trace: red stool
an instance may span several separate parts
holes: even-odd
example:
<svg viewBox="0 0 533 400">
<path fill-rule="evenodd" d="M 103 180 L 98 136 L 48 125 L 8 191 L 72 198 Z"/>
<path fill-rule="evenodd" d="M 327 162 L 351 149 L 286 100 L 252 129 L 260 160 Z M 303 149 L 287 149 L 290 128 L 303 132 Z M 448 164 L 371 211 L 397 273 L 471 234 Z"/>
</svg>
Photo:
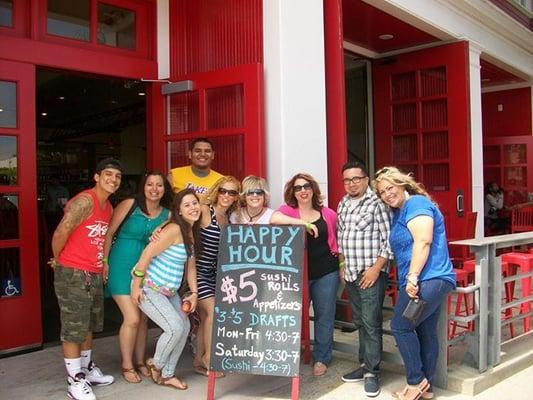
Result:
<svg viewBox="0 0 533 400">
<path fill-rule="evenodd" d="M 473 301 L 470 305 L 471 298 L 471 294 L 458 293 L 457 296 L 454 315 L 457 316 L 468 316 L 473 314 Z M 468 332 L 472 332 L 474 328 L 474 324 L 472 320 L 465 325 L 461 325 L 456 321 L 451 321 L 449 325 L 448 338 L 450 340 L 456 336 L 456 331 L 458 327 L 464 328 Z M 456 274 L 456 278 L 457 286 L 463 287 L 467 287 L 469 282 L 469 274 L 468 270 L 455 268 L 453 269 Z M 451 294 L 448 298 L 448 314 L 451 310 Z"/>
<path fill-rule="evenodd" d="M 468 271 L 468 282 L 473 283 L 475 279 L 475 260 L 468 260 L 463 263 L 463 270 Z M 504 302 L 507 303 L 511 302 L 513 299 L 513 287 L 512 282 L 507 282 L 504 287 L 505 291 L 505 295 Z M 507 277 L 511 275 L 511 268 L 508 262 L 502 261 L 501 264 L 502 277 Z M 504 311 L 505 315 L 504 319 L 508 319 L 512 317 L 512 308 L 508 308 Z M 509 325 L 511 337 L 514 337 L 514 327 L 511 322 Z"/>
<path fill-rule="evenodd" d="M 531 272 L 533 269 L 533 254 L 527 253 L 512 252 L 501 255 L 501 260 L 517 267 L 523 273 Z M 529 297 L 531 293 L 531 277 L 521 279 L 521 297 L 524 298 Z M 529 302 L 525 302 L 520 305 L 520 313 L 528 313 L 532 307 Z M 523 320 L 524 333 L 530 330 L 530 318 L 526 316 Z M 512 291 L 514 294 L 514 285 L 511 281 Z"/>
</svg>

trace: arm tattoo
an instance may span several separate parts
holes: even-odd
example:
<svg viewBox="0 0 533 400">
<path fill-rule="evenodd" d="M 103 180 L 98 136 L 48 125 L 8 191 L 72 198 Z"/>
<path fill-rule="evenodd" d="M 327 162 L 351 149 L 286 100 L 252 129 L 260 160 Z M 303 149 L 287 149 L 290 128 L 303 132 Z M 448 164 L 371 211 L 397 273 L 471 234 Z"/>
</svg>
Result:
<svg viewBox="0 0 533 400">
<path fill-rule="evenodd" d="M 84 195 L 80 195 L 70 202 L 65 211 L 65 213 L 59 225 L 64 229 L 71 233 L 84 219 L 90 216 L 93 210 L 93 204 L 92 199 Z"/>
</svg>

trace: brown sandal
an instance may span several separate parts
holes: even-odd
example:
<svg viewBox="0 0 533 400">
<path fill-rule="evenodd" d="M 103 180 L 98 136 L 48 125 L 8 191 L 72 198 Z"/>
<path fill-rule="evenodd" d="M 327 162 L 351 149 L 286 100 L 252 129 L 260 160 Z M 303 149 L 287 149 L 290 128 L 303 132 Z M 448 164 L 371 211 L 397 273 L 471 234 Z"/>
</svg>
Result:
<svg viewBox="0 0 533 400">
<path fill-rule="evenodd" d="M 147 359 L 145 364 L 148 369 L 150 373 L 151 379 L 152 377 L 153 382 L 158 384 L 161 378 L 161 369 L 157 368 L 154 363 L 154 361 L 152 358 L 148 359 Z"/>
<path fill-rule="evenodd" d="M 122 368 L 122 375 L 124 379 L 126 382 L 134 384 L 139 383 L 143 380 L 142 379 L 134 368 Z"/>
<path fill-rule="evenodd" d="M 138 372 L 145 377 L 151 377 L 151 374 L 149 369 L 145 363 L 138 363 L 140 364 L 136 364 L 135 367 Z"/>
<path fill-rule="evenodd" d="M 157 383 L 160 385 L 165 386 L 178 390 L 184 390 L 188 389 L 188 385 L 175 376 L 170 376 L 172 377 L 160 377 Z M 177 385 L 170 383 L 174 378 L 178 383 L 178 385 Z"/>
<path fill-rule="evenodd" d="M 426 393 L 430 387 L 430 385 L 426 378 L 417 385 L 406 385 L 403 390 L 395 392 L 393 396 L 401 400 L 416 400 L 420 399 L 422 395 Z"/>
</svg>

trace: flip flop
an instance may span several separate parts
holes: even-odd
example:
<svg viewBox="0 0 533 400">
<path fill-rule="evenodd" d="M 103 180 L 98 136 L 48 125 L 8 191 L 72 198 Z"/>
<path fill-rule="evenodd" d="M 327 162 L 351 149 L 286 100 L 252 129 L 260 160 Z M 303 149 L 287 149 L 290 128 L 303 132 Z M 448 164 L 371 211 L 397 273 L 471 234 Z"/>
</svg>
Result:
<svg viewBox="0 0 533 400">
<path fill-rule="evenodd" d="M 418 400 L 427 392 L 430 387 L 430 385 L 426 378 L 417 385 L 412 385 L 414 386 L 409 385 L 405 386 L 403 390 L 395 392 L 392 396 L 398 398 L 401 400 Z"/>
<path fill-rule="evenodd" d="M 172 377 L 160 377 L 157 383 L 160 385 L 168 387 L 173 389 L 180 390 L 184 390 L 188 389 L 188 385 L 180 379 L 175 376 L 170 376 Z M 170 383 L 174 378 L 176 380 L 178 384 L 177 385 Z"/>
<path fill-rule="evenodd" d="M 140 363 L 140 364 L 135 365 L 136 370 L 142 375 L 145 377 L 149 377 L 151 376 L 149 368 L 144 363 Z"/>
<path fill-rule="evenodd" d="M 133 368 L 122 368 L 122 375 L 125 381 L 129 383 L 136 384 L 141 382 L 142 380 L 135 369 Z"/>
<path fill-rule="evenodd" d="M 194 371 L 195 373 L 200 375 L 205 376 L 207 377 L 209 372 L 206 368 L 200 365 L 196 365 L 198 366 L 194 366 Z"/>
</svg>

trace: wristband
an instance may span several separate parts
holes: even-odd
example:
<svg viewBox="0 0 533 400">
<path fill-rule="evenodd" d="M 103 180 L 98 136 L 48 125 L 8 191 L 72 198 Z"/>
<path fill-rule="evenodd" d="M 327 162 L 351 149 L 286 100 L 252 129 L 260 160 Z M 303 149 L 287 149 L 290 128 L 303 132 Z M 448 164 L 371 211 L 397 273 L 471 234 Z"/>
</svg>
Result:
<svg viewBox="0 0 533 400">
<path fill-rule="evenodd" d="M 138 270 L 134 268 L 132 271 L 132 274 L 134 277 L 143 278 L 145 277 L 145 272 L 143 271 Z"/>
<path fill-rule="evenodd" d="M 307 222 L 305 226 L 307 232 L 311 233 L 312 231 L 312 224 Z"/>
<path fill-rule="evenodd" d="M 345 261 L 341 261 L 340 263 L 339 261 L 339 268 L 343 268 L 345 265 Z"/>
<path fill-rule="evenodd" d="M 108 259 L 109 258 L 105 257 L 101 259 L 102 262 L 107 264 L 108 263 Z"/>
</svg>

